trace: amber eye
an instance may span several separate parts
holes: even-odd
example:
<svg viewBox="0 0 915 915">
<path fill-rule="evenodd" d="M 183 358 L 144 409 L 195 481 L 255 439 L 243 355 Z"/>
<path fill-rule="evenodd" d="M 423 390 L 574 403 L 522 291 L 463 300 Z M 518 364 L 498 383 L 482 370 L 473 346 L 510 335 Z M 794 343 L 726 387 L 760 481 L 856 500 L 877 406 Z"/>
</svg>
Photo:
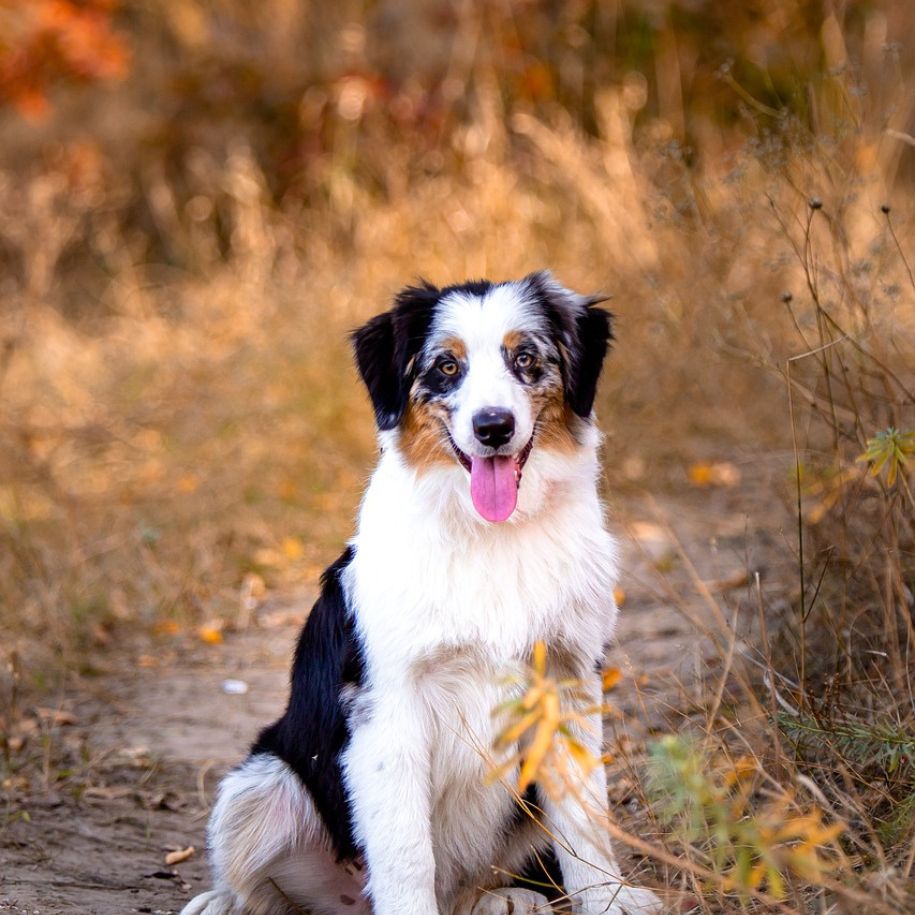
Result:
<svg viewBox="0 0 915 915">
<path fill-rule="evenodd" d="M 527 352 L 521 352 L 516 355 L 515 362 L 516 367 L 521 370 L 526 370 L 533 367 L 535 360 L 533 355 Z"/>
<path fill-rule="evenodd" d="M 445 376 L 452 377 L 458 374 L 459 370 L 459 365 L 455 360 L 447 359 L 440 362 L 438 366 L 439 369 Z"/>
</svg>

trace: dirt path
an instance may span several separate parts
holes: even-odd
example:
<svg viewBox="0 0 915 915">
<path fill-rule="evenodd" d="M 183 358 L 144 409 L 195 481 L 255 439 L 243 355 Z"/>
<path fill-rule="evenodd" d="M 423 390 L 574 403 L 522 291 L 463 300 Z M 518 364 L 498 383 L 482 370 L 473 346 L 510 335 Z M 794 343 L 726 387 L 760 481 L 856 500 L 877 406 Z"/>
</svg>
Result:
<svg viewBox="0 0 915 915">
<path fill-rule="evenodd" d="M 285 701 L 287 665 L 298 626 L 311 602 L 310 593 L 268 600 L 247 632 L 229 634 L 222 645 L 175 646 L 167 641 L 112 650 L 114 672 L 81 687 L 38 716 L 45 725 L 29 739 L 43 741 L 46 775 L 39 771 L 3 786 L 8 798 L 0 828 L 0 912 L 20 915 L 174 913 L 208 881 L 204 847 L 205 818 L 219 775 L 241 758 L 256 731 L 280 712 Z M 698 576 L 734 602 L 742 588 L 734 587 L 744 570 L 764 569 L 764 581 L 777 588 L 785 570 L 771 567 L 778 536 L 765 500 L 751 496 L 771 489 L 757 486 L 691 492 L 685 500 L 664 506 L 661 525 L 653 505 L 633 500 L 616 509 L 616 525 L 624 544 L 624 599 L 619 642 L 607 660 L 624 674 L 612 697 L 628 718 L 607 735 L 612 743 L 638 748 L 649 733 L 676 729 L 689 711 L 697 671 L 712 677 L 719 662 L 715 651 L 688 616 L 704 625 L 713 617 L 678 549 L 678 541 L 695 564 Z M 621 776 L 610 793 L 620 815 L 637 816 L 638 796 Z M 193 844 L 198 852 L 182 864 L 165 866 L 166 853 Z M 241 681 L 247 692 L 233 693 L 227 680 Z M 752 613 L 747 609 L 745 626 L 752 627 Z"/>
</svg>

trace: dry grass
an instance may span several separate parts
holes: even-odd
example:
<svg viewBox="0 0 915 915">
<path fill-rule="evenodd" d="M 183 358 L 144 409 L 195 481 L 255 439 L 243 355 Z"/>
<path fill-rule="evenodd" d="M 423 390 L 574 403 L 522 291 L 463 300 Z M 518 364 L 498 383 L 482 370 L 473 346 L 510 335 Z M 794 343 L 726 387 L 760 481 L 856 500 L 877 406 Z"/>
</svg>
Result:
<svg viewBox="0 0 915 915">
<path fill-rule="evenodd" d="M 702 712 L 691 717 L 695 741 L 657 749 L 670 777 L 648 801 L 669 820 L 653 822 L 656 844 L 629 837 L 658 863 L 659 881 L 686 885 L 707 910 L 902 911 L 911 903 L 915 841 L 913 649 L 913 480 L 906 452 L 880 466 L 880 432 L 915 430 L 915 195 L 901 178 L 913 140 L 903 130 L 913 102 L 900 74 L 869 98 L 840 70 L 808 90 L 817 116 L 808 124 L 773 117 L 750 97 L 744 116 L 754 139 L 692 164 L 661 126 L 632 130 L 644 100 L 635 82 L 596 95 L 592 135 L 565 118 L 506 111 L 482 66 L 470 116 L 437 167 L 416 171 L 409 150 L 393 144 L 373 158 L 370 181 L 345 162 L 318 175 L 309 203 L 274 203 L 254 154 L 236 141 L 222 157 L 200 153 L 176 188 L 161 169 L 149 169 L 141 189 L 143 211 L 181 256 L 151 262 L 131 223 L 119 219 L 127 191 L 114 166 L 78 148 L 62 160 L 0 176 L 0 246 L 7 271 L 0 333 L 0 644 L 31 690 L 98 666 L 99 650 L 125 629 L 239 618 L 239 592 L 255 578 L 276 590 L 313 577 L 347 535 L 373 450 L 370 414 L 352 370 L 344 335 L 418 274 L 442 284 L 472 276 L 511 277 L 548 265 L 571 287 L 612 293 L 619 341 L 599 400 L 611 488 L 678 486 L 690 459 L 768 452 L 782 463 L 786 497 L 797 504 L 794 598 L 777 608 L 751 592 L 751 611 L 760 622 L 748 661 L 736 656 L 732 608 L 707 595 L 721 624 L 713 636 L 732 680 L 710 678 Z M 792 866 L 787 851 L 808 842 L 816 862 Z M 752 785 L 728 780 L 749 758 Z M 821 829 L 821 818 L 845 825 L 840 838 Z M 687 792 L 671 808 L 672 783 Z"/>
</svg>

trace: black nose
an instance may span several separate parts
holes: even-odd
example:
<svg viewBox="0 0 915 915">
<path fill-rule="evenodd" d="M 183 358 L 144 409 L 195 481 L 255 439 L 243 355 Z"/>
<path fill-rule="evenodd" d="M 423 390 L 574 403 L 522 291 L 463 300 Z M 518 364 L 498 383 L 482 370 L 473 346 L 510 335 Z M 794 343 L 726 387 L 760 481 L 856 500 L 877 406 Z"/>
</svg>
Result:
<svg viewBox="0 0 915 915">
<path fill-rule="evenodd" d="M 511 411 L 500 408 L 484 408 L 475 413 L 472 420 L 473 429 L 476 437 L 481 444 L 494 448 L 499 448 L 510 440 L 514 432 L 515 426 L 515 420 Z"/>
</svg>

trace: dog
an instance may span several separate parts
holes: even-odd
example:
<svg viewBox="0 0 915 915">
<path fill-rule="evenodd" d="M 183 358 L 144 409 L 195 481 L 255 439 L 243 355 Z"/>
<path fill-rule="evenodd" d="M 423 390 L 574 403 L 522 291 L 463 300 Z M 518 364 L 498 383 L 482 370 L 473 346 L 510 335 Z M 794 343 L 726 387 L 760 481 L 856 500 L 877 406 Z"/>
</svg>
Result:
<svg viewBox="0 0 915 915">
<path fill-rule="evenodd" d="M 357 367 L 371 397 L 381 454 L 361 503 L 356 533 L 341 557 L 323 573 L 320 593 L 296 647 L 286 714 L 260 734 L 245 762 L 222 780 L 207 832 L 216 887 L 190 901 L 181 915 L 278 915 L 306 911 L 322 915 L 501 915 L 553 911 L 545 895 L 513 876 L 543 871 L 538 888 L 559 887 L 584 915 L 644 915 L 661 910 L 656 895 L 624 882 L 600 818 L 608 816 L 606 777 L 601 765 L 586 775 L 582 790 L 555 798 L 535 784 L 520 803 L 509 789 L 518 767 L 502 783 L 487 781 L 488 757 L 500 726 L 492 711 L 521 694 L 517 679 L 505 676 L 529 663 L 536 642 L 546 644 L 551 674 L 580 681 L 593 709 L 601 706 L 600 664 L 615 625 L 616 546 L 605 525 L 598 489 L 600 436 L 591 410 L 611 336 L 611 317 L 596 298 L 573 293 L 544 271 L 510 282 L 473 281 L 440 289 L 427 283 L 401 290 L 391 309 L 371 319 L 352 335 Z M 577 736 L 595 758 L 601 755 L 600 712 Z"/>
</svg>

